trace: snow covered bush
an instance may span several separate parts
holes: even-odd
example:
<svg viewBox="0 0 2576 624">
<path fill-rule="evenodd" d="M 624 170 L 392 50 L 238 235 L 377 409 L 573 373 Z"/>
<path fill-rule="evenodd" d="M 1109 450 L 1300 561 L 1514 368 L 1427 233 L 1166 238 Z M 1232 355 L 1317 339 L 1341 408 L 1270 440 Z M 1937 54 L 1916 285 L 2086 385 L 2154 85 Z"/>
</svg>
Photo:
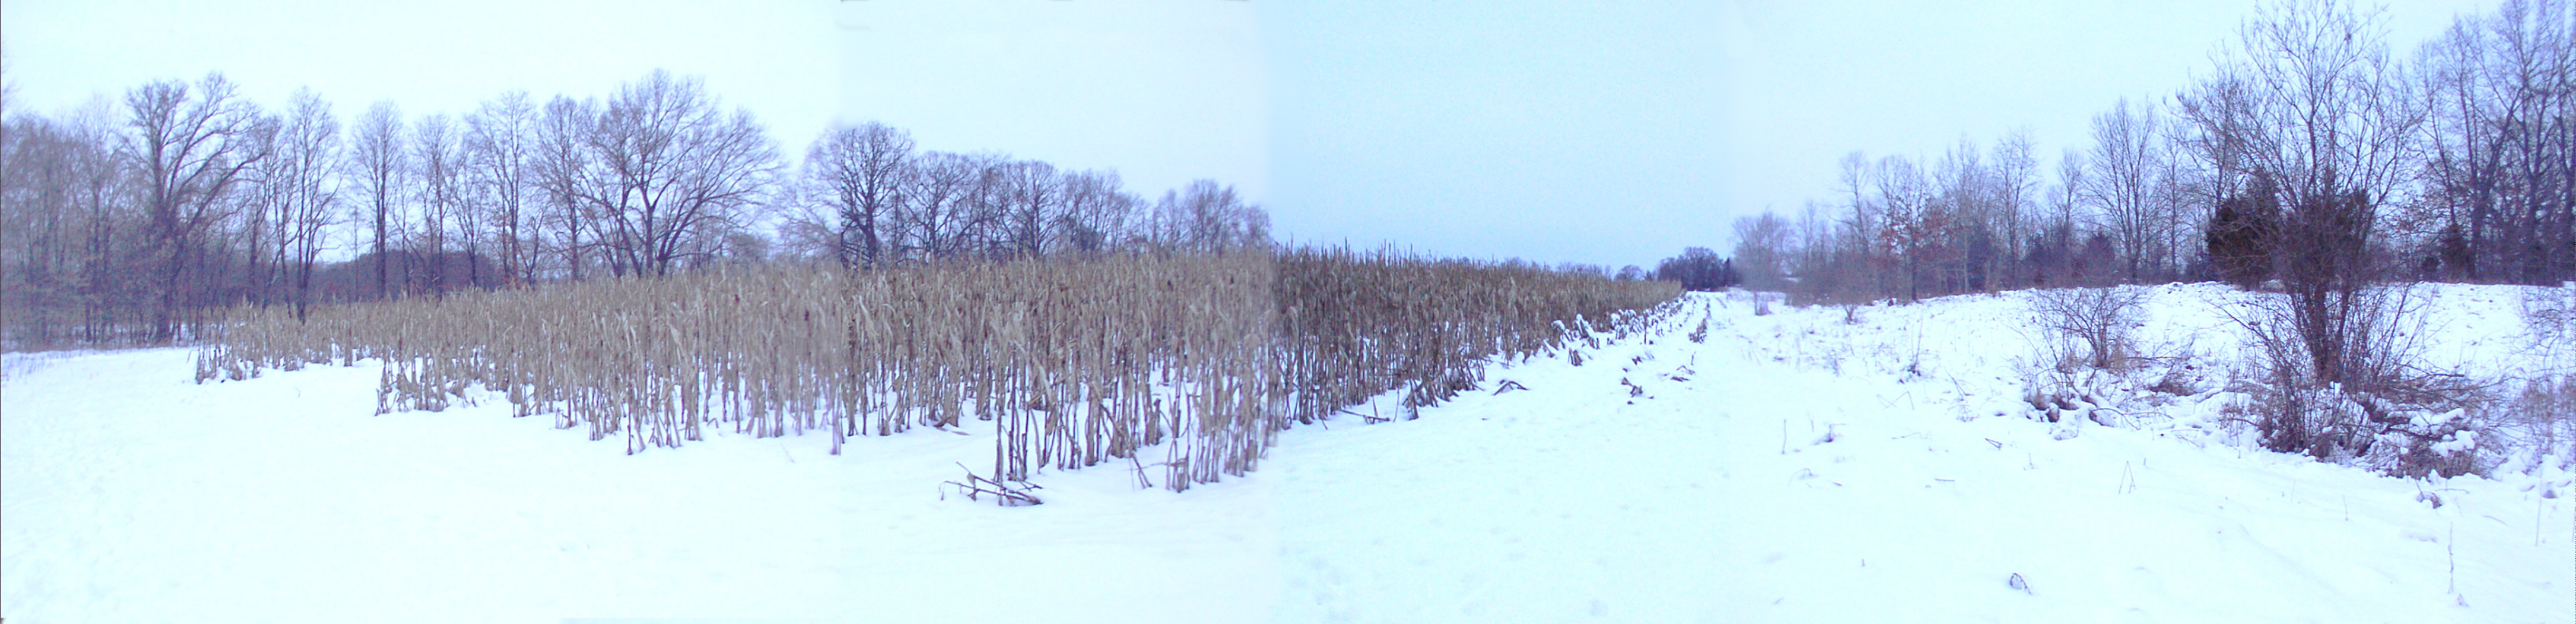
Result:
<svg viewBox="0 0 2576 624">
<path fill-rule="evenodd" d="M 2031 325 L 2041 332 L 2034 339 L 2038 361 L 2020 371 L 2024 381 L 2024 401 L 2031 405 L 2033 417 L 2053 424 L 2054 435 L 2062 439 L 2076 435 L 2074 427 L 2084 420 L 2103 426 L 2131 426 L 2174 397 L 2158 395 L 2156 389 L 2183 395 L 2183 387 L 2199 385 L 2186 380 L 2188 355 L 2157 359 L 2141 353 L 2135 335 L 2152 290 L 2131 286 L 2104 288 L 2070 288 L 2026 291 Z M 2153 371 L 2147 364 L 2157 362 L 2183 364 Z"/>
<path fill-rule="evenodd" d="M 2344 328 L 2346 348 L 2361 350 L 2334 356 L 2353 383 L 2325 379 L 2309 346 L 2295 327 L 2292 297 L 2284 293 L 2180 286 L 2027 291 L 2032 358 L 2016 368 L 2028 417 L 2048 422 L 2057 437 L 2073 437 L 2080 425 L 2162 429 L 2174 427 L 2211 432 L 2229 441 L 2402 475 L 2452 475 L 2490 470 L 2518 451 L 2527 461 L 2550 452 L 2526 450 L 2553 432 L 2570 432 L 2553 416 L 2566 411 L 2549 403 L 2556 385 L 2540 384 L 2522 400 L 2511 393 L 2524 387 L 2514 371 L 2470 373 L 2433 364 L 2425 341 L 2445 332 L 2418 312 L 2433 302 L 2433 286 L 2390 285 L 2352 299 L 2345 312 L 2360 326 Z M 2186 313 L 2169 305 L 2147 306 L 2159 293 L 2204 292 L 2205 302 Z M 2186 318 L 2210 319 L 2198 327 Z"/>
<path fill-rule="evenodd" d="M 2494 384 L 2427 365 L 2421 340 L 2430 332 L 2419 312 L 2424 302 L 2419 284 L 2390 284 L 2308 293 L 2251 293 L 2249 313 L 2229 313 L 2245 332 L 2252 357 L 2241 375 L 2254 399 L 2246 407 L 2266 449 L 2300 453 L 2325 461 L 2356 463 L 2394 475 L 2457 474 L 2478 470 L 2476 437 L 2490 428 L 2482 409 Z"/>
<path fill-rule="evenodd" d="M 2418 404 L 2401 404 L 2368 394 L 2345 392 L 2336 387 L 2296 390 L 2295 408 L 2268 416 L 2300 419 L 2290 424 L 2274 427 L 2275 434 L 2303 427 L 2312 446 L 2307 453 L 2327 461 L 2345 461 L 2394 476 L 2456 476 L 2478 471 L 2479 433 L 2488 429 L 2469 417 L 2468 401 L 2453 402 L 2456 407 L 2441 411 Z"/>
<path fill-rule="evenodd" d="M 2061 372 L 2070 372 L 2080 367 L 2117 372 L 2129 369 L 2134 355 L 2133 336 L 2148 290 L 2139 287 L 2126 286 L 2111 288 L 2086 288 L 2035 290 L 2029 296 L 2034 324 L 2048 334 L 2045 346 L 2052 351 L 2051 364 Z"/>
</svg>

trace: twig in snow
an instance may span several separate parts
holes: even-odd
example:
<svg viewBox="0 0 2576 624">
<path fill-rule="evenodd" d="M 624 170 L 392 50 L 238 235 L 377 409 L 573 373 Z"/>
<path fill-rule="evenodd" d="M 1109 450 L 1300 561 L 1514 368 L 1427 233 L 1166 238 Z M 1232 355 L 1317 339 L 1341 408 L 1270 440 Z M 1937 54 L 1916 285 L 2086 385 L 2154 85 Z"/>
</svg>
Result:
<svg viewBox="0 0 2576 624">
<path fill-rule="evenodd" d="M 967 474 L 965 482 L 949 481 L 945 485 L 955 486 L 971 500 L 979 500 L 982 495 L 994 496 L 1000 506 L 1010 507 L 1039 505 L 1043 502 L 1029 491 L 1044 489 L 1036 484 L 1020 481 L 1016 486 L 978 475 L 960 463 L 961 469 L 965 469 Z"/>
</svg>

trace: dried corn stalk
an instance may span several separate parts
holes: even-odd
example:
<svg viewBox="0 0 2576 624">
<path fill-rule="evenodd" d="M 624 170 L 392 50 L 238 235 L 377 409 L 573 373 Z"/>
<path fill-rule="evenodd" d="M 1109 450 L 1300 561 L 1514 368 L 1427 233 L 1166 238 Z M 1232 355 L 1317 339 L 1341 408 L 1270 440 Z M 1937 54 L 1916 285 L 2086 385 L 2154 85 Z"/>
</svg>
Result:
<svg viewBox="0 0 2576 624">
<path fill-rule="evenodd" d="M 763 437 L 829 431 L 837 454 L 848 438 L 990 420 L 998 431 L 992 479 L 1018 482 L 1047 467 L 1075 468 L 1160 450 L 1166 488 L 1177 490 L 1252 470 L 1279 430 L 1396 389 L 1414 411 L 1477 386 L 1483 361 L 1552 349 L 1592 328 L 1633 326 L 1678 293 L 1668 283 L 1614 281 L 1523 265 L 1423 259 L 1334 249 L 948 264 L 867 271 L 794 267 L 730 267 L 670 278 L 611 280 L 315 309 L 305 323 L 277 311 L 240 310 L 199 356 L 199 380 L 255 376 L 261 370 L 382 359 L 378 412 L 444 409 L 484 390 L 511 403 L 515 416 L 548 415 L 559 428 L 583 427 L 594 440 L 619 437 L 631 452 L 701 440 L 711 427 Z"/>
</svg>

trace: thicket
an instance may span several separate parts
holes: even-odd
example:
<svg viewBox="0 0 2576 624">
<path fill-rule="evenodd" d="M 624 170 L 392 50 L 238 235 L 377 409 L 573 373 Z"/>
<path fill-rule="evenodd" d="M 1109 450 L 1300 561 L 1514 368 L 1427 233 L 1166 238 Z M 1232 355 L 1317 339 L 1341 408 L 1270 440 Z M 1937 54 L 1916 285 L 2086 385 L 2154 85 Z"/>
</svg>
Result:
<svg viewBox="0 0 2576 624">
<path fill-rule="evenodd" d="M 2116 372 L 2127 370 L 2138 355 L 2133 330 L 2140 322 L 2148 292 L 2136 287 L 2109 288 L 2033 290 L 2030 300 L 2034 323 L 2051 339 L 2042 344 L 2050 354 L 2046 362 L 2054 370 L 2065 372 L 2086 368 Z"/>
<path fill-rule="evenodd" d="M 837 454 L 849 438 L 990 420 L 998 430 L 991 481 L 1017 484 L 1043 468 L 1070 469 L 1121 459 L 1165 468 L 1161 485 L 1175 491 L 1251 471 L 1279 431 L 1396 389 L 1415 410 L 1477 386 L 1483 361 L 1536 354 L 1603 329 L 1639 322 L 1679 293 L 1669 282 L 1615 280 L 1530 266 L 1321 250 L 1244 250 L 1229 253 L 1123 254 L 1092 258 L 912 265 L 878 270 L 741 265 L 660 278 L 631 278 L 317 308 L 301 323 L 284 308 L 241 308 L 199 352 L 198 380 L 238 379 L 310 365 L 383 360 L 378 412 L 443 409 L 478 396 L 506 398 L 517 416 L 549 415 L 557 428 L 585 427 L 593 440 L 622 437 L 630 453 L 703 439 L 710 428 L 762 437 L 827 431 Z M 1162 459 L 1142 457 L 1160 445 Z"/>
</svg>

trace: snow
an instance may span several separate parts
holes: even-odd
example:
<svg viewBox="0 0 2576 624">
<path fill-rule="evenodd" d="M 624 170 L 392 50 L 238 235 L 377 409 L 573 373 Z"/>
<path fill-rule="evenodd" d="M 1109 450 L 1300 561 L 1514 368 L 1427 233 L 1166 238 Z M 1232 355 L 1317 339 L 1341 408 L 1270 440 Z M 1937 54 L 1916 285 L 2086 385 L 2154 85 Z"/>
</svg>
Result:
<svg viewBox="0 0 2576 624">
<path fill-rule="evenodd" d="M 0 388 L 0 617 L 38 621 L 554 621 L 569 617 L 758 617 L 869 621 L 1737 621 L 1958 620 L 2568 622 L 2576 612 L 2576 527 L 2562 461 L 2536 461 L 2486 477 L 2401 479 L 2256 449 L 2211 416 L 2227 397 L 2215 383 L 2122 425 L 2035 422 L 2020 392 L 2036 336 L 2023 335 L 2021 293 L 1856 309 L 1776 307 L 1756 316 L 1749 294 L 1695 295 L 1657 329 L 1589 351 L 1579 367 L 1560 354 L 1493 365 L 1480 389 L 1412 419 L 1366 426 L 1353 417 L 1288 432 L 1256 474 L 1178 493 L 1136 487 L 1136 471 L 1120 464 L 1037 476 L 1046 505 L 1010 509 L 943 495 L 938 484 L 991 461 L 989 428 L 860 439 L 837 458 L 823 436 L 760 439 L 738 434 L 636 455 L 535 418 L 512 419 L 501 400 L 439 412 L 373 416 L 376 364 L 319 368 L 195 386 L 187 350 L 7 356 Z M 2511 287 L 2443 287 L 2429 301 L 2430 360 L 2487 372 L 2527 370 L 2558 354 L 2530 349 Z M 2220 287 L 2156 287 L 2141 333 L 2147 351 L 2189 348 L 2215 369 L 2237 346 L 2213 307 L 2237 295 Z M 1395 394 L 1353 412 L 1400 414 Z M 1705 342 L 1684 337 L 1707 319 Z"/>
</svg>

